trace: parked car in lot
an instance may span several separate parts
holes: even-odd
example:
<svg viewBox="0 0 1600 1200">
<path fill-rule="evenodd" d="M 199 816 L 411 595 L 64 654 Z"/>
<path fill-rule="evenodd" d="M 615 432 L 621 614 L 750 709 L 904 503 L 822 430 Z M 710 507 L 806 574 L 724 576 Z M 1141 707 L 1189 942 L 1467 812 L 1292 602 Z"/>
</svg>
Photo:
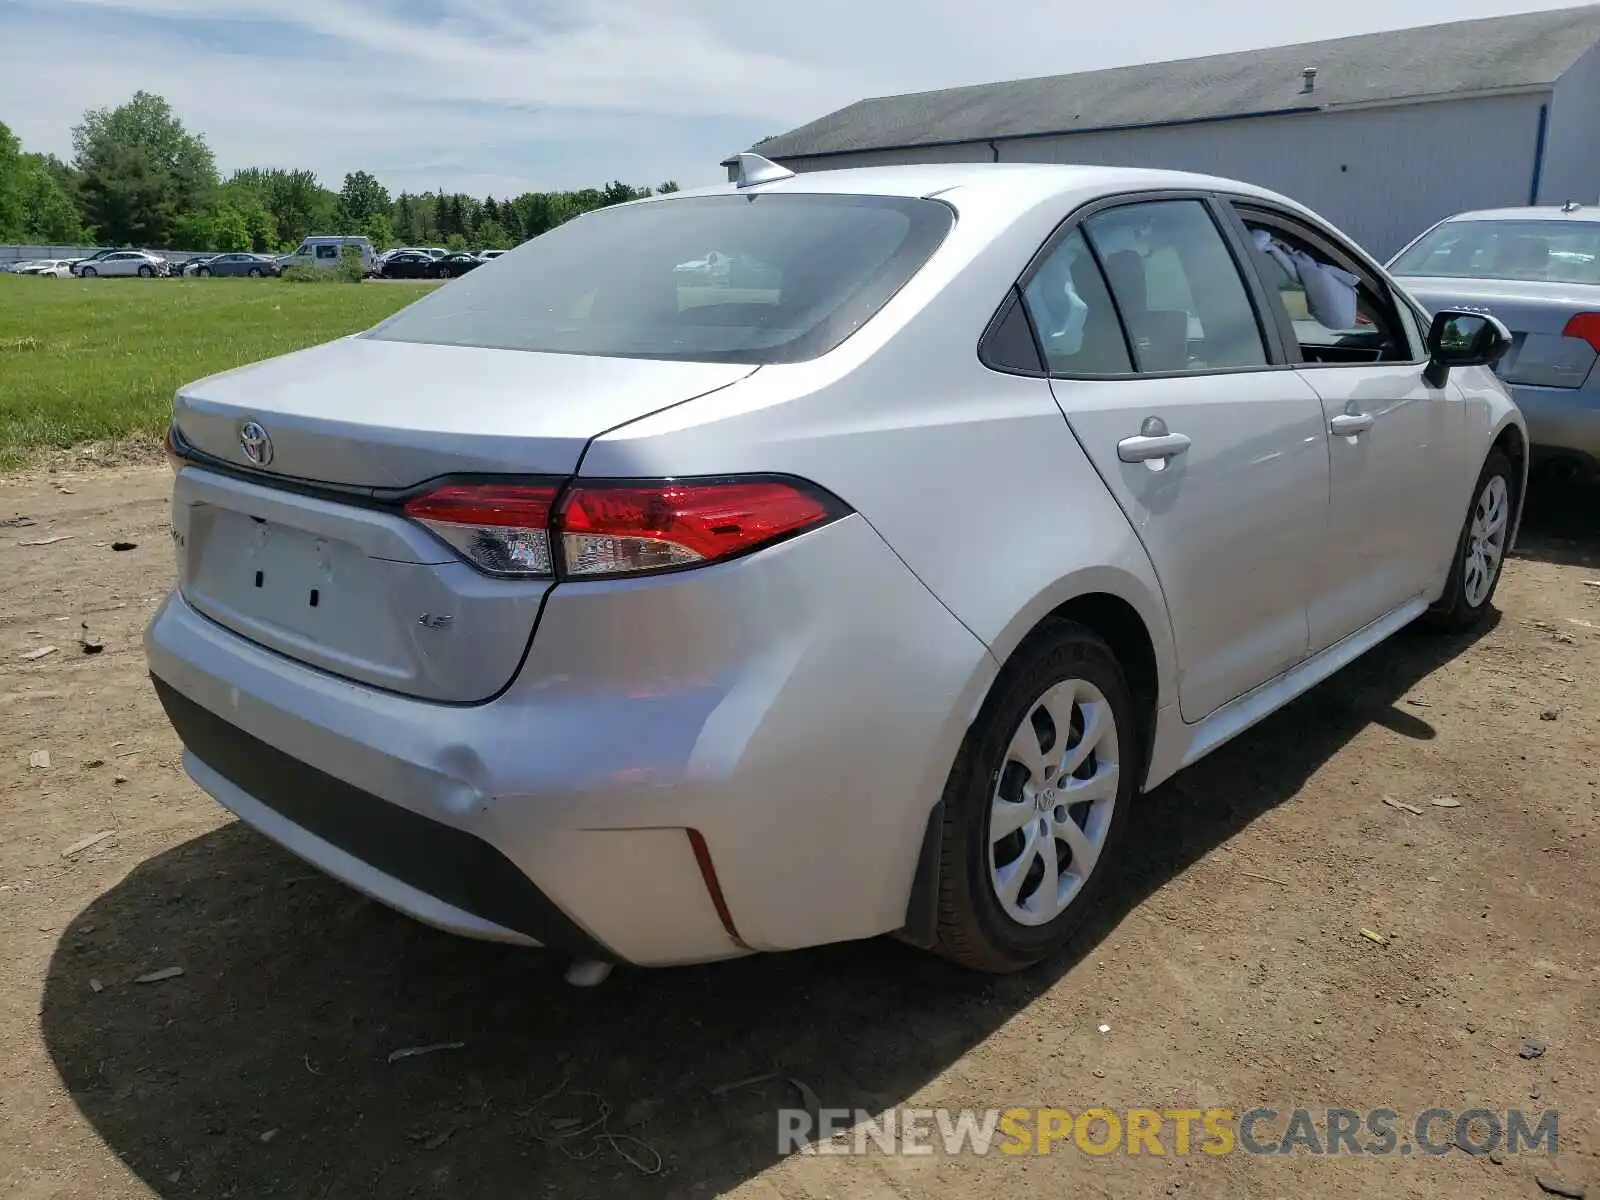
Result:
<svg viewBox="0 0 1600 1200">
<path fill-rule="evenodd" d="M 436 260 L 424 251 L 407 250 L 389 254 L 376 264 L 373 273 L 377 277 L 391 279 L 418 279 L 434 277 Z"/>
<path fill-rule="evenodd" d="M 44 260 L 34 260 L 18 264 L 14 269 L 14 273 L 22 275 L 55 278 L 68 278 L 72 277 L 71 261 L 63 259 L 46 259 Z"/>
<path fill-rule="evenodd" d="M 247 822 L 328 873 L 424 922 L 470 936 L 559 949 L 589 963 L 684 964 L 892 933 L 982 971 L 1017 971 L 1063 946 L 1125 856 L 1143 853 L 1134 800 L 1417 619 L 1463 630 L 1487 617 L 1525 490 L 1526 426 L 1492 369 L 1510 337 L 1490 315 L 1421 311 L 1376 262 L 1301 205 L 1252 185 L 1176 172 L 1016 164 L 920 166 L 802 174 L 744 155 L 739 182 L 584 214 L 357 335 L 180 388 L 169 437 L 179 581 L 146 630 L 148 664 L 194 780 Z M 1301 329 L 1294 310 L 1319 311 L 1253 242 L 1258 231 L 1349 283 L 1361 323 Z M 683 304 L 681 265 L 707 251 L 761 263 L 771 286 Z"/>
<path fill-rule="evenodd" d="M 83 278 L 92 278 L 98 276 L 134 276 L 151 277 L 166 274 L 168 270 L 166 260 L 157 255 L 142 251 L 113 251 L 103 257 L 86 260 L 75 266 L 74 273 Z"/>
<path fill-rule="evenodd" d="M 72 264 L 73 275 L 80 275 L 84 266 L 96 264 L 102 260 L 120 251 L 113 248 L 106 248 L 97 251 L 90 255 L 74 260 Z"/>
<path fill-rule="evenodd" d="M 440 279 L 455 278 L 483 265 L 485 261 L 474 254 L 463 252 L 456 252 L 434 260 L 431 275 Z"/>
<path fill-rule="evenodd" d="M 375 258 L 370 240 L 366 236 L 316 235 L 304 238 L 301 244 L 291 253 L 279 256 L 274 261 L 280 270 L 293 266 L 308 266 L 321 269 L 329 269 L 339 265 L 347 249 L 354 249 L 359 255 L 363 269 L 370 272 Z"/>
<path fill-rule="evenodd" d="M 1512 330 L 1514 344 L 1498 367 L 1526 419 L 1536 456 L 1587 479 L 1600 475 L 1600 279 L 1600 207 L 1569 205 L 1470 212 L 1453 217 L 1428 230 L 1391 260 L 1390 269 L 1408 291 L 1429 309 L 1452 308 L 1494 314 Z"/>
<path fill-rule="evenodd" d="M 185 273 L 203 277 L 213 276 L 226 277 L 257 277 L 276 276 L 282 272 L 274 258 L 266 255 L 244 252 L 230 252 L 198 260 L 185 268 Z"/>
<path fill-rule="evenodd" d="M 489 262 L 509 252 L 503 249 L 487 249 L 478 252 L 477 257 L 484 262 Z"/>
</svg>

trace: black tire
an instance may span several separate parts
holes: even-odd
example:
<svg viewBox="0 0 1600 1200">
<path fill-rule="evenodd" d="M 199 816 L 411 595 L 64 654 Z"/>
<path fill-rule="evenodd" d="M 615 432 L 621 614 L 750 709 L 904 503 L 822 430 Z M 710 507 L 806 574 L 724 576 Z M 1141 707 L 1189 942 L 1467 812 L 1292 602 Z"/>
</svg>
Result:
<svg viewBox="0 0 1600 1200">
<path fill-rule="evenodd" d="M 1511 546 L 1511 531 L 1515 526 L 1521 500 L 1519 489 L 1520 480 L 1509 458 L 1498 449 L 1491 451 L 1473 488 L 1469 505 L 1454 551 L 1449 579 L 1441 598 L 1426 614 L 1424 622 L 1428 627 L 1442 632 L 1457 633 L 1466 631 L 1483 622 L 1492 609 L 1494 596 Z M 1466 567 L 1473 524 L 1480 503 L 1491 483 L 1497 477 L 1504 481 L 1509 506 L 1506 540 L 1487 591 L 1476 605 L 1470 603 L 1466 581 Z"/>
<path fill-rule="evenodd" d="M 151 277 L 154 273 L 153 268 L 147 265 L 143 265 L 139 267 L 137 272 L 140 277 Z"/>
<path fill-rule="evenodd" d="M 258 278 L 262 276 L 261 268 L 253 267 L 246 272 L 249 277 L 254 277 Z"/>
<path fill-rule="evenodd" d="M 80 269 L 79 274 L 81 278 L 92 278 L 97 276 L 97 271 L 92 267 L 86 266 Z"/>
<path fill-rule="evenodd" d="M 450 274 L 449 268 L 439 267 L 435 273 L 437 278 L 442 280 L 448 278 Z"/>
<path fill-rule="evenodd" d="M 1000 975 L 1023 970 L 1053 956 L 1071 940 L 1115 869 L 1117 850 L 1136 789 L 1140 751 L 1134 705 L 1121 667 L 1105 643 L 1077 623 L 1062 621 L 1037 631 L 1005 667 L 968 734 L 953 767 L 944 794 L 936 952 L 965 967 Z M 1042 925 L 1023 924 L 1004 911 L 992 878 L 991 808 L 1013 736 L 1052 687 L 1071 678 L 1088 682 L 1106 698 L 1115 723 L 1118 773 L 1114 804 L 1097 862 L 1078 893 L 1055 918 Z"/>
<path fill-rule="evenodd" d="M 197 276 L 208 277 L 212 275 L 212 271 L 209 267 L 201 266 L 195 272 Z"/>
</svg>

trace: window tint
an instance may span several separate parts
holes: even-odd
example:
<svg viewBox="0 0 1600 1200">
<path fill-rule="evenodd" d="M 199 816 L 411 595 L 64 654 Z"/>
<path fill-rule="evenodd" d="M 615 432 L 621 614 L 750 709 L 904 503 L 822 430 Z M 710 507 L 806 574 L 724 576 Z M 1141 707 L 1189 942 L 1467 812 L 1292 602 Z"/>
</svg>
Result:
<svg viewBox="0 0 1600 1200">
<path fill-rule="evenodd" d="M 1255 265 L 1264 285 L 1283 307 L 1304 362 L 1312 363 L 1411 361 L 1416 357 L 1407 332 L 1388 297 L 1376 292 L 1368 283 L 1347 270 L 1310 237 L 1295 236 L 1279 220 L 1266 225 L 1243 212 L 1242 217 L 1251 236 Z"/>
<path fill-rule="evenodd" d="M 1123 329 L 1100 270 L 1081 233 L 1075 229 L 1058 244 L 1025 287 L 1024 298 L 1052 374 L 1097 375 L 1127 373 L 1132 370 Z"/>
<path fill-rule="evenodd" d="M 604 209 L 576 218 L 527 243 L 492 272 L 472 272 L 404 309 L 367 335 L 379 339 L 566 353 L 745 363 L 798 361 L 826 353 L 872 316 L 924 263 L 951 227 L 953 212 L 937 201 L 894 197 L 779 193 L 668 199 Z"/>
<path fill-rule="evenodd" d="M 1225 369 L 1267 365 L 1267 351 L 1247 289 L 1230 251 L 1205 205 L 1201 201 L 1183 200 L 1127 205 L 1101 212 L 1084 223 L 1104 270 L 1133 345 L 1137 368 L 1142 372 Z"/>
<path fill-rule="evenodd" d="M 320 259 L 335 259 L 339 257 L 340 249 L 337 245 L 322 244 L 315 247 L 316 257 Z"/>
<path fill-rule="evenodd" d="M 1558 220 L 1455 221 L 1436 227 L 1396 259 L 1390 269 L 1392 274 L 1456 278 L 1490 278 L 1600 285 L 1600 222 Z"/>
</svg>

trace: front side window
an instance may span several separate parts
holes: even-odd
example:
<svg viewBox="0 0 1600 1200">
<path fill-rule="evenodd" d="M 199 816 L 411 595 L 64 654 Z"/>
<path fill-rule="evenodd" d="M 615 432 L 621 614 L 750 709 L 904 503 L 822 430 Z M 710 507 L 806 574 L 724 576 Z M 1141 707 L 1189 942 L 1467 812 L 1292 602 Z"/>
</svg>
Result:
<svg viewBox="0 0 1600 1200">
<path fill-rule="evenodd" d="M 1242 275 L 1205 203 L 1196 199 L 1127 204 L 1096 214 L 1083 224 L 1102 266 L 1132 344 L 1136 367 L 1141 373 L 1249 368 L 1268 365 L 1267 348 Z"/>
<path fill-rule="evenodd" d="M 1447 222 L 1429 232 L 1392 262 L 1389 272 L 1396 276 L 1498 279 L 1600 285 L 1600 221 L 1542 220 L 1472 220 Z"/>
<path fill-rule="evenodd" d="M 929 259 L 953 223 L 953 211 L 937 201 L 900 197 L 780 193 L 671 199 L 599 210 L 577 218 L 523 245 L 493 272 L 472 272 L 401 311 L 365 335 L 375 339 L 562 353 L 742 363 L 797 362 L 827 353 L 873 316 Z"/>
<path fill-rule="evenodd" d="M 1306 237 L 1291 233 L 1287 221 L 1262 222 L 1248 212 L 1240 213 L 1250 236 L 1255 265 L 1267 292 L 1283 307 L 1304 363 L 1407 362 L 1415 358 L 1410 336 L 1389 299 Z"/>
</svg>

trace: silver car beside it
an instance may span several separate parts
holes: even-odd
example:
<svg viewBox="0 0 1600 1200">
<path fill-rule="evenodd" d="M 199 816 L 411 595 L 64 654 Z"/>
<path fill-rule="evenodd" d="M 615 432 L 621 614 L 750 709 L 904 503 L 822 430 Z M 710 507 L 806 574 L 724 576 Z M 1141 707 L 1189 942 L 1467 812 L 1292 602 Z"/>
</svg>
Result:
<svg viewBox="0 0 1600 1200">
<path fill-rule="evenodd" d="M 1420 617 L 1458 631 L 1485 619 L 1517 528 L 1526 479 L 1526 427 L 1491 367 L 1510 342 L 1503 325 L 1482 314 L 1424 314 L 1365 253 L 1300 204 L 1244 183 L 1174 172 L 1018 164 L 916 166 L 795 174 L 748 154 L 737 182 L 587 213 L 442 286 L 366 332 L 195 382 L 178 391 L 170 437 L 177 583 L 145 634 L 149 666 L 193 780 L 256 829 L 351 886 L 445 930 L 573 954 L 590 982 L 611 962 L 668 966 L 892 934 L 984 971 L 1020 970 L 1062 947 L 1130 852 L 1136 799 Z M 711 252 L 742 267 L 726 278 L 675 270 Z"/>
<path fill-rule="evenodd" d="M 1514 344 L 1497 368 L 1526 418 L 1536 457 L 1586 479 L 1600 474 L 1600 281 L 1600 207 L 1571 205 L 1489 210 L 1455 215 L 1424 233 L 1392 259 L 1388 268 L 1414 297 L 1431 310 L 1454 309 L 1493 314 L 1511 329 Z"/>
</svg>

